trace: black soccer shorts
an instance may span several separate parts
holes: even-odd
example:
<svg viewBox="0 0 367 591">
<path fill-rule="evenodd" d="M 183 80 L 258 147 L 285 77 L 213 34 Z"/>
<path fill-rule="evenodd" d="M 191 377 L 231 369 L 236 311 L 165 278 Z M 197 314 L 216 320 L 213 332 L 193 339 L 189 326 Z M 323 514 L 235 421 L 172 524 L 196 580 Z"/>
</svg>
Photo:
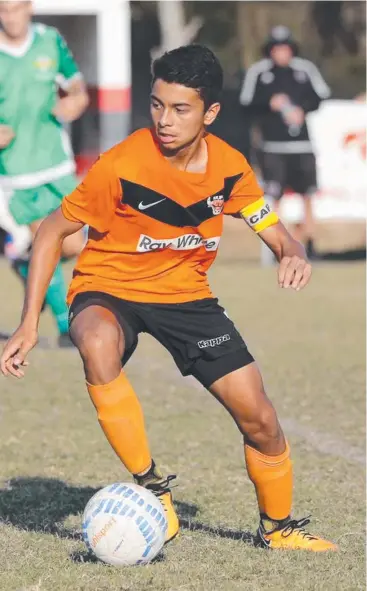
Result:
<svg viewBox="0 0 367 591">
<path fill-rule="evenodd" d="M 288 189 L 305 196 L 311 196 L 317 191 L 316 164 L 315 156 L 311 153 L 297 154 L 262 153 L 262 172 L 264 180 L 266 194 L 276 200 L 280 200 L 286 189 Z"/>
<path fill-rule="evenodd" d="M 206 388 L 222 377 L 254 361 L 243 339 L 216 299 L 210 298 L 180 304 L 156 304 L 131 302 L 101 292 L 91 291 L 76 295 L 70 307 L 69 320 L 70 325 L 77 315 L 84 309 L 90 306 L 97 305 L 107 308 L 114 314 L 124 332 L 125 340 L 125 352 L 121 363 L 125 365 L 137 346 L 139 333 L 148 333 L 164 346 L 172 356 L 182 375 L 192 375 Z"/>
</svg>

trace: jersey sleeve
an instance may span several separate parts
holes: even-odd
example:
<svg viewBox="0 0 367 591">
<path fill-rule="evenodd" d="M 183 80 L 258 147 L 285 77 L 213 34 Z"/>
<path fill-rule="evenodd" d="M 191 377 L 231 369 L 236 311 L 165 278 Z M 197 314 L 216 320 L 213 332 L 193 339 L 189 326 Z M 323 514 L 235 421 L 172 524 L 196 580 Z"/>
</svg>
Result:
<svg viewBox="0 0 367 591">
<path fill-rule="evenodd" d="M 56 38 L 59 56 L 58 81 L 61 87 L 66 89 L 70 83 L 71 80 L 76 76 L 80 77 L 82 76 L 73 55 L 66 42 L 59 32 L 57 32 L 57 38 Z"/>
<path fill-rule="evenodd" d="M 120 180 L 114 169 L 113 162 L 108 156 L 102 155 L 91 168 L 84 179 L 72 193 L 64 197 L 61 205 L 61 209 L 64 217 L 70 221 L 82 223 L 91 227 L 101 233 L 107 232 L 110 228 L 111 223 L 118 203 L 122 197 L 122 190 Z"/>
<path fill-rule="evenodd" d="M 234 186 L 230 198 L 225 205 L 223 213 L 243 218 L 253 231 L 257 233 L 275 224 L 279 221 L 278 215 L 273 211 L 268 203 L 266 203 L 263 192 L 258 183 L 254 172 L 244 158 L 244 171 L 241 177 Z"/>
<path fill-rule="evenodd" d="M 241 176 L 234 186 L 229 199 L 224 206 L 224 214 L 231 215 L 239 214 L 242 209 L 251 204 L 259 200 L 263 196 L 263 192 L 258 183 L 255 174 L 245 158 L 243 158 L 242 167 L 243 172 Z"/>
</svg>

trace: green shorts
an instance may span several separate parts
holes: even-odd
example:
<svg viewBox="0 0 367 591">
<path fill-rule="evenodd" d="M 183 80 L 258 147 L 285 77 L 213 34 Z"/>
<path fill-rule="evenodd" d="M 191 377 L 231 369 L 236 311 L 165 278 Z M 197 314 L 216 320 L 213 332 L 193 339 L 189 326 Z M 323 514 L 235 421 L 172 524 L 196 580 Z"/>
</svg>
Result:
<svg viewBox="0 0 367 591">
<path fill-rule="evenodd" d="M 71 174 L 44 185 L 29 189 L 14 190 L 9 202 L 9 211 L 18 225 L 29 225 L 37 220 L 41 220 L 57 209 L 60 205 L 62 198 L 73 191 L 78 183 L 76 176 Z"/>
</svg>

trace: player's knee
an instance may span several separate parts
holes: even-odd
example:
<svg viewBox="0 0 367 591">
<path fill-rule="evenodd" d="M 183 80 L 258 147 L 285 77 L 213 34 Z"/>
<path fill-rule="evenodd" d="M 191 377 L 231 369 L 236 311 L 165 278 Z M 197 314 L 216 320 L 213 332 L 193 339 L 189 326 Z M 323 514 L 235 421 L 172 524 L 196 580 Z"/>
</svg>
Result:
<svg viewBox="0 0 367 591">
<path fill-rule="evenodd" d="M 109 365 L 114 361 L 119 362 L 122 355 L 119 330 L 113 325 L 104 321 L 88 323 L 82 320 L 78 323 L 78 316 L 72 324 L 70 331 L 71 338 L 78 349 L 84 364 L 88 366 L 95 365 Z"/>
<path fill-rule="evenodd" d="M 258 412 L 253 416 L 251 421 L 245 420 L 241 426 L 243 433 L 247 439 L 256 444 L 261 444 L 270 441 L 274 439 L 278 439 L 280 432 L 279 421 L 278 423 L 277 415 L 274 409 L 271 405 L 266 405 L 258 410 Z"/>
</svg>

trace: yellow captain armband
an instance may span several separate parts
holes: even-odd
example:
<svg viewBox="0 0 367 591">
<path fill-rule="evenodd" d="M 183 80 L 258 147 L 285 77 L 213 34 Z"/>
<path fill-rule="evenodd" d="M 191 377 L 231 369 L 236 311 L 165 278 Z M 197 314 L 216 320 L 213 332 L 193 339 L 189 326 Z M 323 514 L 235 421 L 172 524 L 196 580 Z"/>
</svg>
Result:
<svg viewBox="0 0 367 591">
<path fill-rule="evenodd" d="M 271 226 L 275 224 L 279 221 L 278 215 L 273 211 L 271 209 L 270 205 L 266 203 L 264 198 L 260 198 L 260 199 L 242 209 L 240 212 L 241 216 L 246 222 L 256 233 L 260 232 L 266 228 Z"/>
</svg>

